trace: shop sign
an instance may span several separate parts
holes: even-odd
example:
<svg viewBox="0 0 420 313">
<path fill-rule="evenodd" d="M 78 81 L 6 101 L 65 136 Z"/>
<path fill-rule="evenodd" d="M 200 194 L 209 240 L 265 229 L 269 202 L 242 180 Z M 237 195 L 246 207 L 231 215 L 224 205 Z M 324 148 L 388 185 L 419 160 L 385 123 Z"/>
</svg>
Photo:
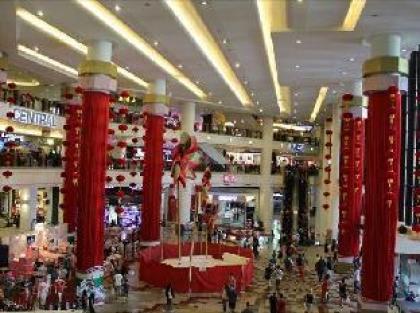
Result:
<svg viewBox="0 0 420 313">
<path fill-rule="evenodd" d="M 27 109 L 15 108 L 14 111 L 14 116 L 13 120 L 20 123 L 34 125 L 44 127 L 48 127 L 52 128 L 56 126 L 57 126 L 56 120 L 56 116 L 55 115 L 43 112 L 39 112 L 32 110 Z"/>
<path fill-rule="evenodd" d="M 291 148 L 292 152 L 296 153 L 300 153 L 304 152 L 305 145 L 303 144 L 296 143 L 292 143 L 291 146 Z"/>
<path fill-rule="evenodd" d="M 231 173 L 223 175 L 223 182 L 225 185 L 229 185 L 235 183 L 236 181 L 236 177 L 232 174 Z"/>
</svg>

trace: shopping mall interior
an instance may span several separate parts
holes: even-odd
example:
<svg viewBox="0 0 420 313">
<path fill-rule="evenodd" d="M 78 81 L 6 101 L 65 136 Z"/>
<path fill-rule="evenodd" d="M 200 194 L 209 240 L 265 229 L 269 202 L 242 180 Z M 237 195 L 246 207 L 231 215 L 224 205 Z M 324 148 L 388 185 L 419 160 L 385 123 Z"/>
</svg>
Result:
<svg viewBox="0 0 420 313">
<path fill-rule="evenodd" d="M 247 313 L 360 312 L 420 312 L 420 0 L 3 0 L 0 7 L 0 311 L 132 313 L 149 312 L 241 312 Z"/>
</svg>

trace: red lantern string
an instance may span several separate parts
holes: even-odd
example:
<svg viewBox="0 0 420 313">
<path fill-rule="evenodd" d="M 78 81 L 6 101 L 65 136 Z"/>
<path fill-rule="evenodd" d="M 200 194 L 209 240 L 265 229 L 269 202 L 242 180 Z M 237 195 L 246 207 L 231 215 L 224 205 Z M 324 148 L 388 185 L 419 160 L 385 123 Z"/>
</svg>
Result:
<svg viewBox="0 0 420 313">
<path fill-rule="evenodd" d="M 118 127 L 118 129 L 122 132 L 124 132 L 128 130 L 128 126 L 125 124 L 120 124 Z"/>
</svg>

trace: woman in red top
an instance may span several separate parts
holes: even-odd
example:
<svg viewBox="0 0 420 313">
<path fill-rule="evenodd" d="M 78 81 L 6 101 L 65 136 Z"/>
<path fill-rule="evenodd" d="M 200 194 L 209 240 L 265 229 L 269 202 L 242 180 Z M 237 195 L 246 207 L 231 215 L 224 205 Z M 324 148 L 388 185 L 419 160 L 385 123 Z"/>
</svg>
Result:
<svg viewBox="0 0 420 313">
<path fill-rule="evenodd" d="M 329 278 L 330 278 L 329 274 L 326 274 L 323 281 L 321 289 L 321 299 L 323 303 L 326 303 L 328 300 L 328 296 L 329 282 Z"/>
<path fill-rule="evenodd" d="M 286 313 L 286 302 L 284 298 L 282 293 L 281 292 L 277 301 L 277 313 Z"/>
</svg>

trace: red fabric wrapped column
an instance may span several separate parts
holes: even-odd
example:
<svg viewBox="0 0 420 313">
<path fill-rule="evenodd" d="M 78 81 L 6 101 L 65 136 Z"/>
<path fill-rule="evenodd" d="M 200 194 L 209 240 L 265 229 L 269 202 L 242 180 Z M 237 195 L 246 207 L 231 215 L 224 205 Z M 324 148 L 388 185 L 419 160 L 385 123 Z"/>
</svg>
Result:
<svg viewBox="0 0 420 313">
<path fill-rule="evenodd" d="M 339 212 L 340 210 L 338 252 L 341 257 L 353 257 L 359 254 L 360 237 L 359 230 L 362 206 L 363 188 L 363 172 L 364 166 L 363 162 L 364 148 L 364 129 L 363 110 L 362 106 L 351 108 L 358 109 L 356 112 L 349 112 L 348 106 L 359 100 L 362 102 L 361 96 L 356 98 L 349 94 L 343 96 L 343 100 L 344 112 L 342 116 L 342 121 L 340 155 L 340 199 Z"/>
<path fill-rule="evenodd" d="M 152 91 L 144 97 L 144 104 L 145 124 L 144 151 L 143 190 L 143 200 L 141 226 L 141 241 L 142 245 L 150 245 L 159 244 L 160 234 L 161 211 L 163 164 L 163 147 L 164 121 L 164 115 L 168 113 L 168 109 L 165 104 L 167 100 L 166 97 L 166 84 L 165 80 L 156 80 L 152 86 Z"/>
<path fill-rule="evenodd" d="M 388 91 L 373 93 L 369 95 L 368 118 L 366 124 L 366 189 L 365 202 L 366 206 L 365 215 L 363 246 L 362 287 L 362 296 L 368 299 L 380 302 L 389 301 L 392 295 L 392 291 L 394 272 L 394 254 L 395 246 L 400 177 L 400 141 L 401 131 L 400 127 L 401 111 L 401 95 L 396 87 L 391 87 Z"/>
<path fill-rule="evenodd" d="M 163 160 L 163 144 L 164 118 L 161 116 L 150 114 L 146 114 L 145 129 L 144 163 L 143 194 L 142 220 L 141 225 L 141 237 L 143 241 L 150 242 L 158 241 L 160 237 L 160 215 L 162 184 Z"/>
<path fill-rule="evenodd" d="M 104 196 L 106 169 L 106 160 L 108 135 L 110 92 L 116 89 L 116 66 L 110 62 L 112 46 L 109 42 L 100 41 L 94 43 L 89 47 L 87 60 L 80 67 L 80 81 L 83 89 L 81 145 L 80 151 L 79 180 L 79 205 L 77 231 L 77 269 L 81 278 L 83 273 L 92 274 L 94 267 L 103 265 L 104 232 Z"/>
</svg>

